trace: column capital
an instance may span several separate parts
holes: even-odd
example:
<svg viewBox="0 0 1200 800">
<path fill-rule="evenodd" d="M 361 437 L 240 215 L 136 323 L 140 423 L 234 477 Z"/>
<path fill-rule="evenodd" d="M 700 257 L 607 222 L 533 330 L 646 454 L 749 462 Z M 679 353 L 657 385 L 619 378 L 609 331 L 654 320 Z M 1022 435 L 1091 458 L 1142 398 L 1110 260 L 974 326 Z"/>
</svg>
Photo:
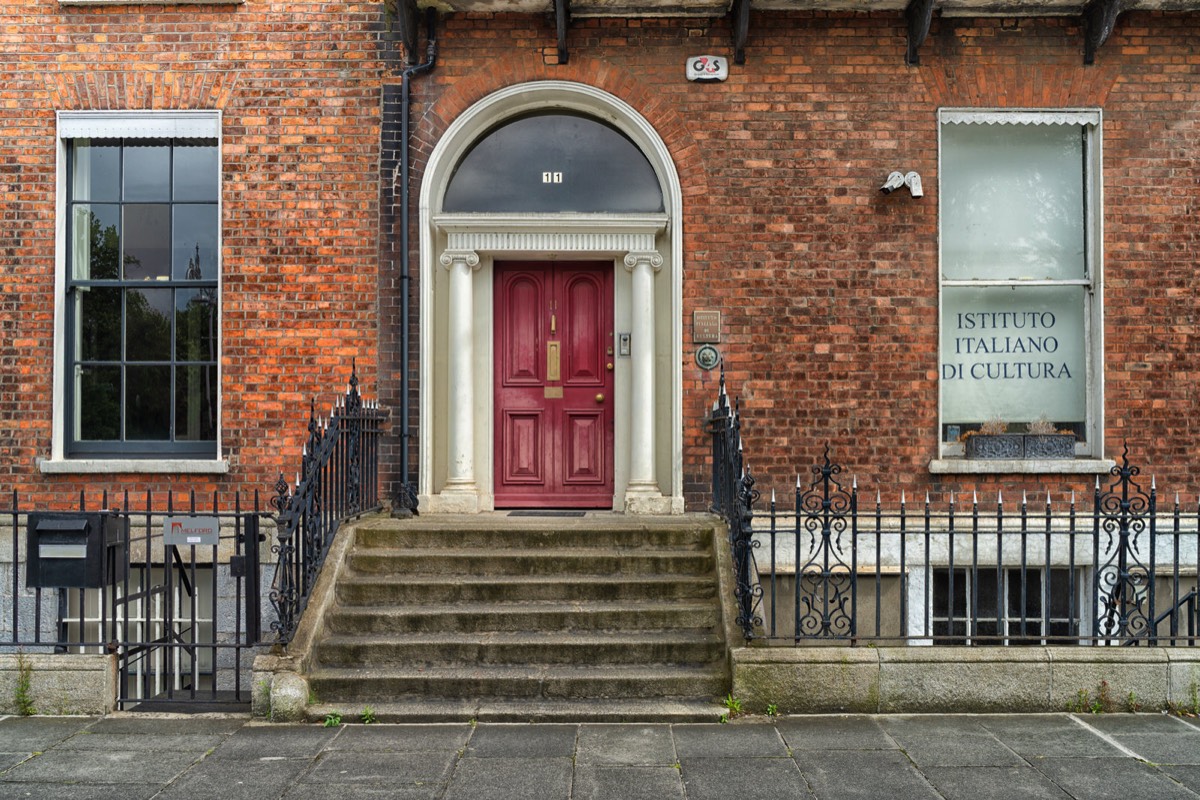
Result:
<svg viewBox="0 0 1200 800">
<path fill-rule="evenodd" d="M 639 264 L 645 264 L 649 266 L 656 272 L 660 271 L 664 262 L 663 256 L 657 251 L 631 251 L 624 256 L 624 263 L 627 270 L 632 272 Z"/>
<path fill-rule="evenodd" d="M 454 263 L 462 263 L 472 269 L 478 269 L 480 262 L 479 254 L 472 250 L 446 250 L 440 255 L 439 260 L 440 264 L 445 268 L 450 269 Z"/>
</svg>

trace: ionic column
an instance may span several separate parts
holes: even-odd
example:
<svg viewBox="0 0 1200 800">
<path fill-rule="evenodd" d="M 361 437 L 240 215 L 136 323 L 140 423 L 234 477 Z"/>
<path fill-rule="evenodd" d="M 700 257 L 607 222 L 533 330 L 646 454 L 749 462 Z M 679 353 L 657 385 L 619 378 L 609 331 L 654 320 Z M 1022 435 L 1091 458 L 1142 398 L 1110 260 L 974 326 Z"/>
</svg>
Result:
<svg viewBox="0 0 1200 800">
<path fill-rule="evenodd" d="M 441 265 L 449 270 L 448 340 L 448 366 L 449 456 L 446 492 L 476 494 L 474 460 L 473 338 L 474 334 L 473 273 L 479 267 L 480 259 L 475 251 L 446 251 L 439 258 Z"/>
<path fill-rule="evenodd" d="M 655 273 L 661 270 L 664 260 L 657 251 L 629 252 L 624 259 L 625 266 L 632 274 L 630 467 L 626 498 L 626 511 L 655 511 L 657 504 L 645 502 L 662 497 L 655 478 L 655 368 L 655 313 L 654 290 Z"/>
</svg>

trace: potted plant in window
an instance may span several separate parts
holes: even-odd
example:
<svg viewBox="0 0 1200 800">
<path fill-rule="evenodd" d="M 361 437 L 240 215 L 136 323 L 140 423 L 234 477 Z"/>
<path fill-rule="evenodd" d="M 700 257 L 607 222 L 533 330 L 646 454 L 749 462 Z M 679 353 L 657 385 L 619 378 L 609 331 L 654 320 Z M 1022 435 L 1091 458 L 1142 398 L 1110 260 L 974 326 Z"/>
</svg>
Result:
<svg viewBox="0 0 1200 800">
<path fill-rule="evenodd" d="M 1075 457 L 1075 436 L 1073 432 L 1056 430 L 1052 422 L 1043 414 L 1036 420 L 1028 424 L 1028 431 L 1024 437 L 1024 457 L 1031 459 L 1067 459 Z"/>
<path fill-rule="evenodd" d="M 1018 459 L 1024 457 L 1024 435 L 1019 433 L 1007 433 L 1007 422 L 998 418 L 994 418 L 983 423 L 978 431 L 970 431 L 964 434 L 965 454 L 968 459 Z"/>
</svg>

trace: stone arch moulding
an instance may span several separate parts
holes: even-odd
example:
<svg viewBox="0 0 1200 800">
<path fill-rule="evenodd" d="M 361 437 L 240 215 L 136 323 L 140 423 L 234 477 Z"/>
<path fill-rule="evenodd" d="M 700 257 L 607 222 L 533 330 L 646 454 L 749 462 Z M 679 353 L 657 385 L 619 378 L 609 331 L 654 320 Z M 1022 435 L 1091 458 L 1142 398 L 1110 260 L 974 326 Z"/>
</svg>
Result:
<svg viewBox="0 0 1200 800">
<path fill-rule="evenodd" d="M 419 490 L 421 509 L 436 513 L 472 513 L 494 509 L 493 457 L 494 426 L 492 397 L 493 263 L 502 259 L 612 261 L 615 281 L 615 330 L 632 334 L 630 356 L 615 358 L 614 510 L 630 513 L 682 513 L 682 192 L 677 170 L 663 139 L 640 112 L 616 96 L 589 85 L 565 81 L 537 81 L 505 87 L 475 102 L 450 124 L 430 154 L 420 192 L 420 319 Z M 588 115 L 618 128 L 644 153 L 654 170 L 663 192 L 662 213 L 444 213 L 441 202 L 455 169 L 472 145 L 503 121 L 546 110 Z"/>
</svg>

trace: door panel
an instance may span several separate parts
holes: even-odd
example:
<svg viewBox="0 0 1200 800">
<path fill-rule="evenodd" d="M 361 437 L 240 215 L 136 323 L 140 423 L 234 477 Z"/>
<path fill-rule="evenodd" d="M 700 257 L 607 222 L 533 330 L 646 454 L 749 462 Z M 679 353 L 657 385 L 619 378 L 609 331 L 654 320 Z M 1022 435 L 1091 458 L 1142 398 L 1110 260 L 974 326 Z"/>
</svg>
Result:
<svg viewBox="0 0 1200 800">
<path fill-rule="evenodd" d="M 495 486 L 497 507 L 611 507 L 613 487 L 612 322 L 613 304 L 611 263 L 499 262 L 495 271 L 495 418 L 497 422 Z"/>
</svg>

